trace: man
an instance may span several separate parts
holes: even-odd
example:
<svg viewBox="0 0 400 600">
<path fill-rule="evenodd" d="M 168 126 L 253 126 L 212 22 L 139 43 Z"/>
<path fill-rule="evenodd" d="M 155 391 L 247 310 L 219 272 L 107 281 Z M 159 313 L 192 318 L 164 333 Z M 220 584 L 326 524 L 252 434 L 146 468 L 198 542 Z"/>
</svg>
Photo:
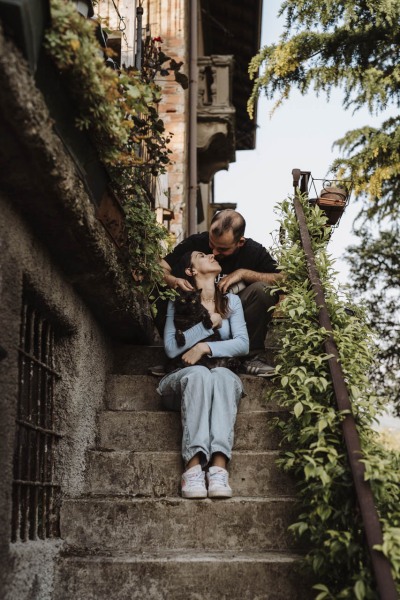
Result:
<svg viewBox="0 0 400 600">
<path fill-rule="evenodd" d="M 271 293 L 271 288 L 280 282 L 283 277 L 278 271 L 276 263 L 263 246 L 251 239 L 244 237 L 246 223 L 242 215 L 231 209 L 225 209 L 215 214 L 211 222 L 210 231 L 192 235 L 183 241 L 169 254 L 161 262 L 163 268 L 166 284 L 173 289 L 191 290 L 191 284 L 181 275 L 181 259 L 187 252 L 196 250 L 208 254 L 212 252 L 222 267 L 221 275 L 219 276 L 218 285 L 222 292 L 237 291 L 242 302 L 250 343 L 250 360 L 245 363 L 247 373 L 265 377 L 273 375 L 274 370 L 256 355 L 264 351 L 264 341 L 272 314 L 267 310 L 277 302 L 277 296 Z"/>
</svg>

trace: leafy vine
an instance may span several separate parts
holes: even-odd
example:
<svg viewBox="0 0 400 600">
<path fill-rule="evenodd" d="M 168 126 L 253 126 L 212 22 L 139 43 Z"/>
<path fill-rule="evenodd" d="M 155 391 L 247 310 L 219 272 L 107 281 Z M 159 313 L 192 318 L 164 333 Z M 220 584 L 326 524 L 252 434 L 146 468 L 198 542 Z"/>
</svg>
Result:
<svg viewBox="0 0 400 600">
<path fill-rule="evenodd" d="M 289 409 L 290 417 L 287 421 L 277 420 L 285 442 L 291 448 L 278 459 L 281 467 L 296 477 L 301 508 L 298 520 L 290 526 L 295 536 L 306 541 L 307 553 L 304 563 L 315 582 L 315 600 L 351 598 L 357 600 L 378 599 L 364 537 L 364 528 L 357 505 L 341 429 L 342 415 L 337 411 L 328 366 L 329 357 L 324 351 L 324 342 L 327 332 L 319 325 L 314 294 L 308 281 L 305 256 L 300 243 L 299 229 L 291 200 L 286 200 L 281 204 L 282 224 L 287 236 L 279 250 L 279 263 L 287 277 L 284 288 L 286 296 L 280 305 L 286 323 L 278 359 L 278 386 L 274 395 L 279 404 Z M 329 228 L 325 227 L 326 217 L 317 206 L 312 208 L 305 197 L 302 201 L 324 290 L 342 366 L 350 396 L 364 455 L 366 478 L 370 480 L 384 535 L 384 541 L 380 549 L 389 559 L 400 592 L 400 454 L 383 447 L 379 442 L 378 435 L 371 427 L 383 408 L 383 403 L 371 393 L 368 374 L 374 354 L 372 335 L 365 324 L 362 309 L 351 305 L 350 298 L 343 302 L 333 284 L 333 262 L 326 250 Z"/>
<path fill-rule="evenodd" d="M 76 126 L 88 132 L 110 177 L 111 185 L 121 201 L 124 209 L 128 262 L 139 290 L 148 295 L 155 288 L 162 295 L 166 293 L 159 261 L 165 250 L 163 246 L 168 237 L 166 229 L 158 223 L 150 207 L 145 182 L 147 174 L 154 176 L 165 171 L 171 152 L 168 147 L 170 136 L 166 134 L 163 121 L 158 117 L 157 106 L 161 99 L 161 88 L 152 81 L 145 81 L 139 72 L 132 68 L 117 71 L 106 66 L 103 59 L 104 49 L 100 48 L 95 35 L 96 23 L 81 17 L 71 2 L 64 0 L 51 0 L 51 27 L 45 34 L 45 48 L 60 72 L 64 74 L 70 95 L 77 111 Z"/>
</svg>

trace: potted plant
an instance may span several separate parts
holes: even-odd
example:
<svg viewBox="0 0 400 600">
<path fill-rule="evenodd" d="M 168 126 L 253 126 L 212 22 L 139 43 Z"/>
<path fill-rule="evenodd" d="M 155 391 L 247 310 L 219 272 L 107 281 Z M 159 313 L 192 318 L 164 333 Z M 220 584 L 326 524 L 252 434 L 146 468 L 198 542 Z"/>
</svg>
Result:
<svg viewBox="0 0 400 600">
<path fill-rule="evenodd" d="M 339 220 L 345 208 L 347 202 L 348 192 L 346 188 L 339 186 L 334 186 L 329 183 L 325 184 L 316 201 L 317 205 L 324 211 L 328 218 L 328 225 L 335 225 Z"/>
</svg>

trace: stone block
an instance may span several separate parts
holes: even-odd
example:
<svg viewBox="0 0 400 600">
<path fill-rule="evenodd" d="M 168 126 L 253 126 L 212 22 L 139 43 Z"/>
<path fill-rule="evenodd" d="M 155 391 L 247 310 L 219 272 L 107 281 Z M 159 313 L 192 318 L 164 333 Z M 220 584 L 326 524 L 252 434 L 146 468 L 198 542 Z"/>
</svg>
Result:
<svg viewBox="0 0 400 600">
<path fill-rule="evenodd" d="M 116 557 L 67 557 L 62 560 L 56 573 L 55 590 L 55 600 L 108 600 L 113 597 L 122 600 L 239 600 L 309 600 L 312 596 L 311 585 L 301 584 L 298 569 L 300 557 L 296 555 L 272 553 L 245 553 L 238 551 L 224 554 L 214 553 L 175 552 Z"/>
<path fill-rule="evenodd" d="M 163 408 L 160 396 L 155 391 L 161 378 L 149 375 L 114 375 L 109 377 L 107 389 L 107 407 L 111 410 L 160 410 Z M 273 385 L 271 381 L 265 381 L 260 378 L 245 375 L 241 377 L 242 379 L 246 396 L 241 399 L 239 406 L 239 412 L 268 410 L 278 410 L 275 403 L 270 400 Z"/>
<path fill-rule="evenodd" d="M 183 462 L 179 451 L 169 452 L 142 452 L 120 451 L 105 452 L 99 451 L 90 451 L 88 457 L 88 475 L 87 492 L 94 495 L 109 496 L 146 496 L 151 497 L 174 496 L 180 495 L 180 478 L 183 468 Z M 276 464 L 278 451 L 254 452 L 234 451 L 229 467 L 230 481 L 235 497 L 241 496 L 246 497 L 253 496 L 266 497 L 280 494 L 291 495 L 293 491 L 293 484 L 289 477 L 280 470 Z"/>
<path fill-rule="evenodd" d="M 100 449 L 146 451 L 163 451 L 180 450 L 182 433 L 180 414 L 176 412 L 140 411 L 104 411 L 99 418 L 99 441 Z M 271 422 L 279 414 L 271 411 L 256 411 L 247 413 L 238 413 L 235 426 L 235 436 L 234 449 L 239 450 L 272 450 L 277 448 L 280 440 L 279 433 L 271 427 Z"/>
<path fill-rule="evenodd" d="M 292 537 L 288 532 L 288 526 L 295 520 L 296 506 L 292 498 L 239 498 L 224 500 L 187 500 L 179 498 L 143 499 L 103 499 L 95 498 L 66 500 L 62 506 L 61 535 L 68 545 L 77 548 L 106 552 L 148 552 L 159 550 L 181 550 L 245 552 L 287 551 L 295 546 Z"/>
</svg>

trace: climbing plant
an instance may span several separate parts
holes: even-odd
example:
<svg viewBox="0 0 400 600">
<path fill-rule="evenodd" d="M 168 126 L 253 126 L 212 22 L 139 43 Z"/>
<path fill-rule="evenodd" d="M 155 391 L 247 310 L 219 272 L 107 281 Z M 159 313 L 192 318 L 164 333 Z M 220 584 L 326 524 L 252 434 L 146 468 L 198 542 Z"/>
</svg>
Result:
<svg viewBox="0 0 400 600">
<path fill-rule="evenodd" d="M 152 81 L 145 81 L 136 69 L 113 70 L 105 65 L 103 53 L 108 49 L 101 48 L 96 40 L 95 29 L 98 25 L 94 21 L 85 19 L 76 11 L 73 3 L 63 0 L 51 0 L 51 26 L 45 35 L 45 47 L 58 69 L 64 76 L 67 88 L 76 110 L 76 126 L 90 135 L 98 154 L 110 177 L 111 184 L 121 201 L 125 211 L 126 246 L 129 266 L 133 273 L 138 289 L 148 294 L 155 290 L 162 294 L 166 293 L 162 285 L 163 277 L 157 260 L 165 251 L 164 245 L 169 233 L 157 222 L 154 214 L 150 209 L 144 174 L 156 175 L 163 172 L 168 164 L 170 151 L 168 147 L 170 136 L 166 134 L 163 121 L 158 116 L 157 105 L 161 99 L 161 89 Z"/>
<path fill-rule="evenodd" d="M 366 299 L 369 305 L 367 317 L 371 325 L 379 324 L 379 361 L 371 376 L 378 394 L 388 395 L 400 416 L 400 313 L 399 308 L 400 270 L 398 245 L 391 242 L 399 240 L 400 146 L 400 4 L 397 0 L 369 0 L 365 2 L 356 0 L 282 0 L 278 14 L 282 19 L 282 32 L 277 42 L 263 47 L 251 61 L 249 72 L 254 81 L 253 93 L 249 101 L 249 112 L 253 111 L 256 99 L 263 92 L 274 104 L 273 110 L 286 101 L 295 88 L 303 95 L 309 94 L 324 95 L 329 100 L 333 90 L 338 89 L 343 93 L 343 109 L 354 112 L 366 108 L 373 114 L 382 116 L 382 122 L 376 128 L 367 118 L 364 126 L 346 132 L 342 130 L 340 117 L 337 122 L 338 138 L 335 144 L 340 154 L 331 167 L 332 176 L 352 180 L 360 211 L 354 226 L 358 242 L 351 247 L 350 275 L 354 293 Z"/>
<path fill-rule="evenodd" d="M 349 598 L 359 600 L 378 599 L 364 537 L 364 528 L 358 508 L 341 430 L 341 422 L 345 416 L 337 411 L 328 365 L 329 357 L 323 349 L 327 333 L 319 324 L 314 294 L 308 281 L 305 255 L 301 246 L 298 224 L 294 213 L 292 200 L 287 199 L 280 206 L 283 230 L 287 233 L 278 251 L 280 266 L 286 274 L 284 289 L 286 296 L 280 306 L 285 320 L 281 349 L 278 356 L 276 401 L 291 412 L 288 420 L 279 419 L 277 424 L 289 449 L 283 452 L 279 461 L 282 468 L 296 477 L 300 508 L 299 518 L 291 526 L 292 533 L 306 542 L 305 566 L 315 583 L 314 588 L 316 600 Z M 361 308 L 353 305 L 349 299 L 343 299 L 334 285 L 334 265 L 326 249 L 329 233 L 325 216 L 318 207 L 311 207 L 306 198 L 301 198 L 333 327 L 333 333 L 350 397 L 363 450 L 367 478 L 371 484 L 384 534 L 384 541 L 380 549 L 389 559 L 400 591 L 400 454 L 383 448 L 372 426 L 383 409 L 383 401 L 374 396 L 370 388 L 369 373 L 374 356 L 374 341 Z"/>
</svg>

